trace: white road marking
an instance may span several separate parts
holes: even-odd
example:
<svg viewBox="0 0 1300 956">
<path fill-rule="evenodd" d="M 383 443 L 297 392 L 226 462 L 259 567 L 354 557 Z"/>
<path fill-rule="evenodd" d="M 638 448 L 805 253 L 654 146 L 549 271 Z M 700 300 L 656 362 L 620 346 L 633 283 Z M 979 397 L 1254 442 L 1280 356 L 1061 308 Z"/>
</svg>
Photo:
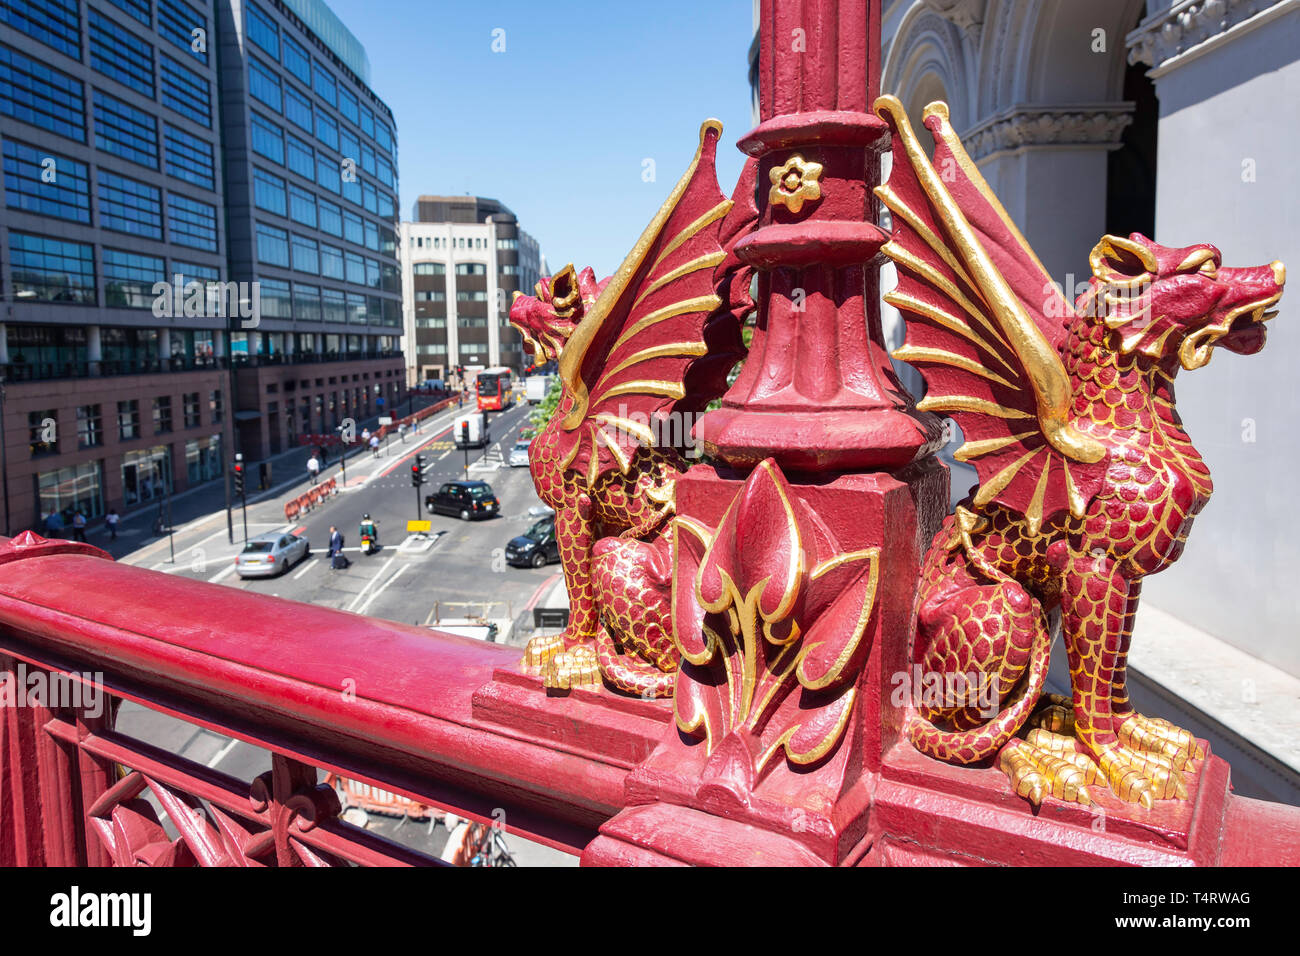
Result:
<svg viewBox="0 0 1300 956">
<path fill-rule="evenodd" d="M 232 737 L 223 747 L 206 765 L 209 769 L 213 769 L 223 759 L 230 753 L 239 741 Z"/>
<path fill-rule="evenodd" d="M 366 584 L 346 610 L 354 612 L 368 591 L 396 560 L 396 555 L 388 560 L 370 580 Z"/>
<path fill-rule="evenodd" d="M 445 458 L 452 452 L 449 448 L 448 450 L 443 452 L 443 454 L 439 456 L 436 460 L 440 461 Z"/>
<path fill-rule="evenodd" d="M 236 571 L 236 566 L 233 562 L 220 572 L 208 579 L 208 583 L 217 583 Z"/>
<path fill-rule="evenodd" d="M 365 614 L 373 601 L 405 571 L 412 565 L 404 564 L 399 570 L 381 586 L 375 590 L 361 607 L 358 613 Z"/>
<path fill-rule="evenodd" d="M 303 566 L 293 574 L 292 579 L 296 580 L 300 578 L 308 571 L 312 568 L 314 562 L 314 558 L 310 556 L 301 562 Z"/>
</svg>

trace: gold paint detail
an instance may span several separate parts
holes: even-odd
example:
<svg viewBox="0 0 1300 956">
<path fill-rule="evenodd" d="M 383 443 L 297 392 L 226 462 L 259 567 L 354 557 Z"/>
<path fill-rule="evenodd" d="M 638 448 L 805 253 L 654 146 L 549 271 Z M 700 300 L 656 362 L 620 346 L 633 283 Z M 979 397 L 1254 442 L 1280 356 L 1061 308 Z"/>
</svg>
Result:
<svg viewBox="0 0 1300 956">
<path fill-rule="evenodd" d="M 988 415 L 1005 419 L 1033 419 L 1032 415 L 1021 410 L 1006 407 L 990 401 L 970 396 L 937 396 L 929 395 L 916 404 L 918 409 L 924 411 L 962 411 Z"/>
<path fill-rule="evenodd" d="M 1025 515 L 1027 526 L 1031 537 L 1037 537 L 1041 530 L 1043 514 L 1043 504 L 1053 461 L 1053 456 L 1049 454 L 1045 457 L 1042 472 Z"/>
<path fill-rule="evenodd" d="M 597 384 L 597 388 L 608 378 L 617 374 L 636 364 L 658 358 L 686 356 L 698 357 L 707 353 L 707 346 L 702 342 L 673 342 L 647 348 L 635 353 L 603 372 Z"/>
<path fill-rule="evenodd" d="M 942 349 L 918 346 L 911 346 L 904 344 L 892 353 L 894 358 L 914 364 L 923 363 L 948 365 L 1012 390 L 1019 391 L 1019 387 L 990 371 L 974 360 Z"/>
<path fill-rule="evenodd" d="M 701 270 L 714 268 L 726 258 L 725 249 L 704 255 L 685 263 L 662 275 L 645 287 L 634 301 L 632 306 L 633 310 L 649 295 L 670 283 L 685 276 Z"/>
<path fill-rule="evenodd" d="M 1046 455 L 1047 450 L 1041 447 L 1029 451 L 1002 469 L 986 482 L 982 483 L 974 499 L 974 504 L 981 507 L 985 505 L 1004 489 L 1031 458 L 1040 453 Z"/>
<path fill-rule="evenodd" d="M 609 354 L 612 354 L 645 329 L 673 317 L 695 312 L 713 312 L 721 303 L 721 298 L 714 293 L 678 301 L 643 316 L 625 330 L 609 349 Z"/>
<path fill-rule="evenodd" d="M 699 166 L 708 134 L 722 135 L 722 123 L 710 118 L 701 125 L 698 146 L 693 159 L 665 202 L 656 214 L 569 339 L 560 356 L 560 374 L 566 388 L 573 397 L 574 406 L 562 425 L 570 431 L 585 418 L 588 404 L 588 391 L 580 373 L 589 348 L 612 311 L 644 264 L 649 252 L 690 185 Z M 725 201 L 717 208 L 730 207 L 730 201 Z M 725 215 L 725 208 L 718 216 Z"/>
<path fill-rule="evenodd" d="M 806 202 L 819 200 L 821 196 L 821 186 L 819 180 L 823 170 L 822 164 L 804 160 L 800 154 L 793 154 L 780 166 L 775 166 L 768 171 L 771 184 L 768 197 L 769 204 L 785 206 L 791 213 L 799 213 Z"/>
<path fill-rule="evenodd" d="M 994 452 L 1013 444 L 1027 440 L 1039 434 L 1036 430 L 992 439 L 967 441 L 953 453 L 954 460 L 965 462 Z"/>
<path fill-rule="evenodd" d="M 893 119 L 902 148 L 930 202 L 937 211 L 962 260 L 967 264 L 980 294 L 987 303 L 1023 365 L 1035 393 L 1040 426 L 1053 447 L 1075 460 L 1096 462 L 1106 453 L 1101 443 L 1075 429 L 1068 417 L 1071 397 L 1070 381 L 1059 356 L 991 261 L 971 227 L 917 140 L 901 102 L 894 96 L 882 96 L 875 102 L 876 113 Z M 939 117 L 935 134 L 947 144 L 955 157 L 968 158 L 948 124 L 946 107 L 932 103 L 925 111 L 926 117 Z M 983 178 L 972 168 L 972 182 L 981 183 Z M 986 196 L 994 209 L 1003 209 L 995 198 Z M 896 142 L 895 160 L 901 159 Z"/>
</svg>

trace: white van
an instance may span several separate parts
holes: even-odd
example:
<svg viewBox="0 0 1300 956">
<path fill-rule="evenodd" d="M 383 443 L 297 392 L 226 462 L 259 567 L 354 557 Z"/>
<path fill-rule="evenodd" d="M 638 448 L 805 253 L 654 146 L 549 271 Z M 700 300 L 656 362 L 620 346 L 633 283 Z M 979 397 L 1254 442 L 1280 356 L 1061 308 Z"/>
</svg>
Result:
<svg viewBox="0 0 1300 956">
<path fill-rule="evenodd" d="M 456 448 L 478 448 L 486 446 L 490 440 L 488 421 L 486 412 L 475 411 L 460 415 L 454 421 L 452 431 L 453 440 Z"/>
</svg>

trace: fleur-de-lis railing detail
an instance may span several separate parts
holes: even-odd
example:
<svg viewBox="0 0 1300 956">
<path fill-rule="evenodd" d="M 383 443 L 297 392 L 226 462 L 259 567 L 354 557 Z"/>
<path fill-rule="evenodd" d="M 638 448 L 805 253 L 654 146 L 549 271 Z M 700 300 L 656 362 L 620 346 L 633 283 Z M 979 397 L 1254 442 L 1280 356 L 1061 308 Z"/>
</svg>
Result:
<svg viewBox="0 0 1300 956">
<path fill-rule="evenodd" d="M 733 500 L 715 530 L 685 516 L 677 519 L 674 585 L 674 631 L 684 661 L 674 697 L 677 726 L 685 733 L 701 737 L 711 757 L 704 776 L 723 774 L 750 788 L 771 768 L 778 753 L 797 766 L 815 764 L 832 751 L 841 738 L 856 701 L 856 680 L 868 648 L 865 640 L 877 588 L 879 547 L 845 552 L 825 525 L 794 495 L 775 461 L 762 461 Z"/>
</svg>

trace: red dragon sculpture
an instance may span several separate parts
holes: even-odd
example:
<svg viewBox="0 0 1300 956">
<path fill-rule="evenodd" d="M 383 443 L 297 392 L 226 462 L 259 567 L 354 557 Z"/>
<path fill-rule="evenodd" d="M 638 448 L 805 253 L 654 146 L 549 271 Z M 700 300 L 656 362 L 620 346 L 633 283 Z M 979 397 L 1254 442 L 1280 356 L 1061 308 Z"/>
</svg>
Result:
<svg viewBox="0 0 1300 956">
<path fill-rule="evenodd" d="M 928 159 L 897 99 L 883 96 L 875 107 L 895 133 L 891 180 L 876 190 L 893 215 L 894 236 L 884 250 L 898 267 L 898 288 L 886 297 L 907 318 L 907 337 L 895 355 L 920 369 L 929 391 L 917 407 L 952 415 L 967 439 L 954 457 L 973 463 L 981 483 L 947 520 L 927 552 L 917 603 L 913 659 L 931 673 L 964 677 L 952 687 L 994 682 L 993 707 L 977 706 L 970 697 L 922 705 L 911 712 L 904 729 L 917 749 L 940 759 L 967 765 L 996 757 L 1019 794 L 1038 804 L 1045 795 L 1090 804 L 1087 785 L 1103 781 L 1120 799 L 1151 807 L 1154 800 L 1186 797 L 1183 773 L 1204 755 L 1189 732 L 1134 712 L 1126 688 L 1126 660 L 1143 577 L 1165 569 L 1180 556 L 1194 517 L 1211 497 L 1211 478 L 1174 408 L 1173 381 L 1177 371 L 1204 366 L 1217 346 L 1245 355 L 1260 351 L 1285 279 L 1282 263 L 1227 269 L 1211 244 L 1166 248 L 1140 235 L 1103 237 L 1091 253 L 1091 285 L 1072 307 L 1063 299 L 960 145 L 941 102 L 923 112 L 936 147 Z M 1071 676 L 1072 701 L 1041 697 L 1053 637 L 1049 617 L 1058 612 Z"/>
<path fill-rule="evenodd" d="M 617 689 L 646 697 L 671 696 L 680 656 L 671 634 L 672 547 L 675 479 L 687 466 L 694 417 L 725 389 L 726 374 L 743 355 L 738 317 L 748 310 L 748 276 L 723 243 L 743 231 L 737 217 L 754 215 L 752 202 L 734 204 L 720 193 L 713 167 L 721 124 L 711 119 L 702 126 L 697 156 L 615 275 L 598 283 L 590 267 L 577 274 L 571 265 L 537 284 L 536 296 L 517 295 L 509 316 L 538 362 L 559 360 L 563 391 L 559 407 L 530 446 L 530 468 L 539 496 L 557 510 L 556 534 L 570 602 L 570 623 L 561 635 L 535 637 L 526 648 L 524 666 L 539 669 L 547 686 L 564 688 L 605 679 Z M 753 188 L 753 170 L 748 168 L 737 191 Z"/>
</svg>

